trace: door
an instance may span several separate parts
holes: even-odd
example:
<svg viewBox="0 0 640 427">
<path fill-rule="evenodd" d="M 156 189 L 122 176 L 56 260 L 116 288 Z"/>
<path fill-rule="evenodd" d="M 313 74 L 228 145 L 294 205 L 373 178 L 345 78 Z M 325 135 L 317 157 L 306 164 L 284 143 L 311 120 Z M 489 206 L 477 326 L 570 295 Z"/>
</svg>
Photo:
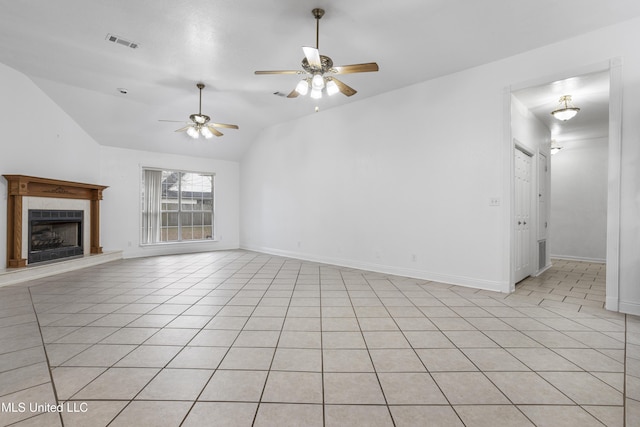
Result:
<svg viewBox="0 0 640 427">
<path fill-rule="evenodd" d="M 531 251 L 531 213 L 532 157 L 517 147 L 514 151 L 515 155 L 514 161 L 515 165 L 515 182 L 514 207 L 515 219 L 514 217 L 515 255 L 514 278 L 516 283 L 532 274 Z"/>
</svg>

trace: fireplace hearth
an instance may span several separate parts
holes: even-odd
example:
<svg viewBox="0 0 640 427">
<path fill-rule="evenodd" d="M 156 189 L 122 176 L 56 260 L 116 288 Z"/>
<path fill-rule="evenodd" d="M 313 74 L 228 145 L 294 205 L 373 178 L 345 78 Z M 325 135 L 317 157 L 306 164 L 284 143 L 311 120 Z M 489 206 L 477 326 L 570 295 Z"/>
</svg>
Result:
<svg viewBox="0 0 640 427">
<path fill-rule="evenodd" d="M 82 235 L 84 214 L 83 210 L 29 210 L 28 214 L 29 224 L 29 247 L 28 260 L 29 264 L 50 261 L 82 255 L 84 251 Z"/>
</svg>

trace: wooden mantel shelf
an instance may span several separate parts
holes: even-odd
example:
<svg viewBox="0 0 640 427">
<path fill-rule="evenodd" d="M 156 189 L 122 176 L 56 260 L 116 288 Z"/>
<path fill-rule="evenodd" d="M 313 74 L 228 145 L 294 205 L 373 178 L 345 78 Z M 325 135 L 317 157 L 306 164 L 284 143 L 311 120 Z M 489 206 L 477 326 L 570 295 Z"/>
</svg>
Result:
<svg viewBox="0 0 640 427">
<path fill-rule="evenodd" d="M 7 216 L 7 268 L 13 268 L 26 267 L 27 259 L 22 258 L 22 209 L 24 196 L 35 197 L 43 197 L 90 200 L 90 254 L 102 254 L 102 248 L 100 244 L 100 224 L 99 203 L 102 198 L 102 193 L 106 186 L 43 178 L 21 175 L 3 175 L 7 181 L 8 185 Z"/>
</svg>

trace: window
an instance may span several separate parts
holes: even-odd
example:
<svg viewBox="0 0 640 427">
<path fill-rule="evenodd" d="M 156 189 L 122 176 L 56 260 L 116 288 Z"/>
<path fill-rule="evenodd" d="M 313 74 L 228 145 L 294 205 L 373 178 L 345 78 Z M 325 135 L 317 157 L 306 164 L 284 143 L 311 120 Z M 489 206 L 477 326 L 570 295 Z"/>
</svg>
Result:
<svg viewBox="0 0 640 427">
<path fill-rule="evenodd" d="M 213 206 L 214 174 L 150 169 L 142 169 L 142 244 L 207 240 L 212 239 L 214 234 L 213 225 Z"/>
</svg>

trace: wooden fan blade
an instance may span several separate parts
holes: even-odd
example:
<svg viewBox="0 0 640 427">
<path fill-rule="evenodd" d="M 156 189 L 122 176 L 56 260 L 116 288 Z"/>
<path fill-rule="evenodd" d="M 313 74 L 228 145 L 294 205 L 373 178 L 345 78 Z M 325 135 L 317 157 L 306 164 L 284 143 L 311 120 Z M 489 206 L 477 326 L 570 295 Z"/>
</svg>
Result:
<svg viewBox="0 0 640 427">
<path fill-rule="evenodd" d="M 175 130 L 175 132 L 183 132 L 187 130 L 191 127 L 193 126 L 190 125 L 188 125 L 184 127 L 179 129 Z"/>
<path fill-rule="evenodd" d="M 224 135 L 212 126 L 210 125 L 206 127 L 214 134 L 214 135 L 219 137 Z"/>
<path fill-rule="evenodd" d="M 379 70 L 377 63 L 374 62 L 370 63 L 356 64 L 341 66 L 337 66 L 333 67 L 334 73 L 337 74 L 344 74 L 364 72 L 374 72 Z"/>
<path fill-rule="evenodd" d="M 290 92 L 287 96 L 287 98 L 295 98 L 299 96 L 299 94 L 295 88 L 294 90 Z"/>
<path fill-rule="evenodd" d="M 304 71 L 296 70 L 272 70 L 270 71 L 257 71 L 253 72 L 257 75 L 270 74 L 302 74 L 306 73 Z"/>
<path fill-rule="evenodd" d="M 318 49 L 311 47 L 302 47 L 306 58 L 309 64 L 313 68 L 322 69 L 322 65 Z"/>
<path fill-rule="evenodd" d="M 332 78 L 332 79 L 336 84 L 339 88 L 340 92 L 347 96 L 351 96 L 357 93 L 357 91 L 336 78 Z"/>
<path fill-rule="evenodd" d="M 238 126 L 233 124 L 215 123 L 210 123 L 209 125 L 211 126 L 224 128 L 239 129 L 239 127 Z"/>
</svg>

